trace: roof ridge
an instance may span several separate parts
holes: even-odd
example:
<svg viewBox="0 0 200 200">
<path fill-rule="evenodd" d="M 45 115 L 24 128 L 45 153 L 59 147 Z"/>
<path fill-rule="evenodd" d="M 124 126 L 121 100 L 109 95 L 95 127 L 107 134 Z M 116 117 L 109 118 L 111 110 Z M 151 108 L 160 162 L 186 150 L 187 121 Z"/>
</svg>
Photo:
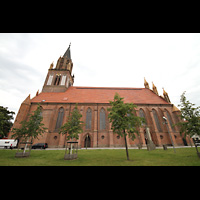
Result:
<svg viewBox="0 0 200 200">
<path fill-rule="evenodd" d="M 146 89 L 144 88 L 138 88 L 134 87 L 136 88 L 128 87 L 99 87 L 85 86 L 71 86 L 78 89 L 131 89 L 135 90 L 139 89 L 137 90 Z"/>
</svg>

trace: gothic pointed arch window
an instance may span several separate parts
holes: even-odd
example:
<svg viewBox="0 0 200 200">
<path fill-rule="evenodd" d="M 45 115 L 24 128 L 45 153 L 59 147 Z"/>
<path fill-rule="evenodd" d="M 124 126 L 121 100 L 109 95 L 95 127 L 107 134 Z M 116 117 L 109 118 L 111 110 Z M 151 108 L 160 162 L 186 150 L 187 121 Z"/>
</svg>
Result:
<svg viewBox="0 0 200 200">
<path fill-rule="evenodd" d="M 61 74 L 56 74 L 55 80 L 54 81 L 54 85 L 59 85 L 60 83 L 61 78 Z"/>
<path fill-rule="evenodd" d="M 139 112 L 139 116 L 142 118 L 144 118 L 145 122 L 142 123 L 142 125 L 146 125 L 146 119 L 145 114 L 143 109 L 140 109 Z"/>
<path fill-rule="evenodd" d="M 59 110 L 57 119 L 56 124 L 55 131 L 58 131 L 62 125 L 64 114 L 64 109 L 61 107 Z"/>
<path fill-rule="evenodd" d="M 127 117 L 130 117 L 130 115 L 131 114 L 127 113 Z M 131 123 L 127 126 L 130 128 L 131 128 Z M 134 128 L 133 124 L 132 127 L 133 128 Z"/>
<path fill-rule="evenodd" d="M 155 109 L 152 110 L 154 118 L 156 125 L 157 128 L 159 132 L 162 132 L 161 126 L 159 120 L 157 113 Z"/>
<path fill-rule="evenodd" d="M 42 106 L 40 106 L 40 111 L 39 116 L 42 117 L 42 121 L 43 119 L 43 118 L 42 114 L 43 110 Z M 40 121 L 41 120 L 37 118 L 34 123 L 35 123 L 35 126 L 39 125 Z"/>
<path fill-rule="evenodd" d="M 52 84 L 53 76 L 54 75 L 50 75 L 48 79 L 47 85 L 51 85 Z"/>
<path fill-rule="evenodd" d="M 86 129 L 91 129 L 92 117 L 92 112 L 91 108 L 88 108 L 86 114 Z"/>
<path fill-rule="evenodd" d="M 54 85 L 58 84 L 57 83 L 58 78 L 57 74 L 54 81 Z"/>
<path fill-rule="evenodd" d="M 105 111 L 102 107 L 101 109 L 100 112 L 100 130 L 105 130 L 106 128 L 106 116 Z"/>
<path fill-rule="evenodd" d="M 166 110 L 165 110 L 167 115 L 168 121 L 170 125 L 173 132 L 175 132 L 175 129 L 173 125 L 172 119 L 168 111 Z"/>
<path fill-rule="evenodd" d="M 39 116 L 43 117 L 42 112 L 43 114 L 43 108 L 44 107 L 40 106 L 40 112 Z"/>
</svg>

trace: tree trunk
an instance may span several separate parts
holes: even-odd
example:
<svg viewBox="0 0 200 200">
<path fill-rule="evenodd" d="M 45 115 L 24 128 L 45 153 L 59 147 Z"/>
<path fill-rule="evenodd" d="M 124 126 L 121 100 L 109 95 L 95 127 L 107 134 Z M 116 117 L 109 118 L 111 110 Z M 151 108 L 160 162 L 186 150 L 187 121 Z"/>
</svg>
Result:
<svg viewBox="0 0 200 200">
<path fill-rule="evenodd" d="M 72 142 L 70 145 L 70 155 L 72 155 Z M 72 141 L 73 143 L 73 139 L 72 137 Z"/>
<path fill-rule="evenodd" d="M 126 150 L 127 160 L 129 160 L 129 156 L 127 143 L 125 131 L 124 129 L 124 134 L 125 144 Z"/>
<path fill-rule="evenodd" d="M 26 143 L 24 148 L 23 155 L 24 155 L 26 151 L 27 145 L 28 144 Z M 29 137 L 26 141 L 27 142 L 29 141 Z"/>
<path fill-rule="evenodd" d="M 200 154 L 198 150 L 196 143 L 195 146 L 197 153 L 197 154 L 200 159 Z"/>
<path fill-rule="evenodd" d="M 70 155 L 72 155 L 72 142 L 70 145 Z"/>
<path fill-rule="evenodd" d="M 32 148 L 33 138 L 32 136 L 31 141 L 31 143 L 29 149 L 29 155 L 30 153 Z"/>
</svg>

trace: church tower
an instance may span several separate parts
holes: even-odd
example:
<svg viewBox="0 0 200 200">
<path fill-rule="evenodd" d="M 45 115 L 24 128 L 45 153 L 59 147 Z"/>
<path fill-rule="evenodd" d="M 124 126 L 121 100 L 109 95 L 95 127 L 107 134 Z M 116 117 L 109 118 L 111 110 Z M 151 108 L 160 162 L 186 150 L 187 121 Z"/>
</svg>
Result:
<svg viewBox="0 0 200 200">
<path fill-rule="evenodd" d="M 58 60 L 55 69 L 53 63 L 51 64 L 43 87 L 42 92 L 64 92 L 66 91 L 68 87 L 72 86 L 74 82 L 74 75 L 72 76 L 73 63 L 71 57 L 70 47 L 71 43 L 68 48 L 62 57 L 60 55 L 60 58 Z"/>
</svg>

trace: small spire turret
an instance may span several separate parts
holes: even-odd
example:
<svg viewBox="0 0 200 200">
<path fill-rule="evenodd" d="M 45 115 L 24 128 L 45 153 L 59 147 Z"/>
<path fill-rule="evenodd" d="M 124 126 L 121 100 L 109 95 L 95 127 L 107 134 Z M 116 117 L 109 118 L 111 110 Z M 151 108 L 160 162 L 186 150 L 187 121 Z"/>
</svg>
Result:
<svg viewBox="0 0 200 200">
<path fill-rule="evenodd" d="M 149 85 L 145 78 L 144 79 L 144 84 L 145 88 L 149 89 Z"/>
<path fill-rule="evenodd" d="M 152 88 L 153 92 L 159 96 L 157 89 L 157 88 L 152 81 Z"/>
<path fill-rule="evenodd" d="M 168 94 L 164 89 L 165 88 L 161 88 L 163 89 L 163 94 L 165 100 L 169 103 L 171 103 L 170 99 L 169 98 Z"/>
</svg>

